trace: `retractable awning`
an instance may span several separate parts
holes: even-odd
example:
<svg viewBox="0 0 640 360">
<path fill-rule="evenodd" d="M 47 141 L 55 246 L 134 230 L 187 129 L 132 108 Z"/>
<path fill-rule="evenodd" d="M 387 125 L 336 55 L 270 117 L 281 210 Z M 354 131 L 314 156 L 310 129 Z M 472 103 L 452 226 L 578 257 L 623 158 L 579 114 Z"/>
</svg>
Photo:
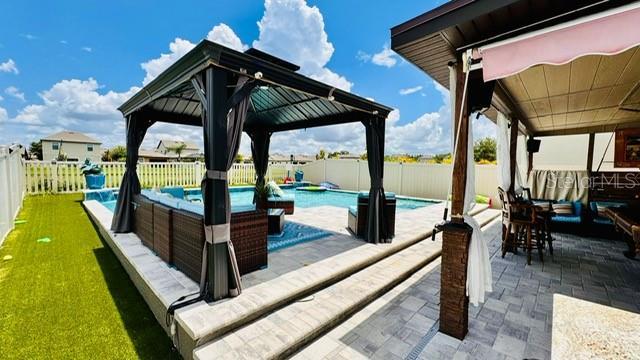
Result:
<svg viewBox="0 0 640 360">
<path fill-rule="evenodd" d="M 568 63 L 579 57 L 587 55 L 615 55 L 640 45 L 640 0 L 633 3 L 596 14 L 591 15 L 505 40 L 479 47 L 474 52 L 474 57 L 482 59 L 483 77 L 485 81 L 494 80 L 504 78 L 540 64 L 559 65 Z"/>
</svg>

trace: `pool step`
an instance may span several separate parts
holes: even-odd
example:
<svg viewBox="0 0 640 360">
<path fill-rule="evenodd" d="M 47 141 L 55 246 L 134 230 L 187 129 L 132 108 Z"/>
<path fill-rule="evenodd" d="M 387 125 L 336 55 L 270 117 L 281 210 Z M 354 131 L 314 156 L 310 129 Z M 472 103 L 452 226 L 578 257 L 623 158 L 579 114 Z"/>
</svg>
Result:
<svg viewBox="0 0 640 360">
<path fill-rule="evenodd" d="M 197 359 L 242 358 L 269 359 L 285 358 L 293 354 L 336 326 L 371 302 L 375 300 L 425 266 L 440 256 L 441 250 L 440 238 L 435 243 L 428 239 L 424 239 L 382 259 L 359 271 L 304 298 L 289 304 L 194 350 L 193 357 Z M 488 209 L 474 216 L 482 227 L 495 219 L 500 213 L 496 210 Z"/>
</svg>

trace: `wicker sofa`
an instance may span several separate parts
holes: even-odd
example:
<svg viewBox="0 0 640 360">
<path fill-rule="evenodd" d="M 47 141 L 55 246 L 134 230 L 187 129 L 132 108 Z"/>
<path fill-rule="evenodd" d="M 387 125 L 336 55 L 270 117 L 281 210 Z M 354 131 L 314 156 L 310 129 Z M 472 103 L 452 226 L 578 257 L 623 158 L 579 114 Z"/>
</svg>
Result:
<svg viewBox="0 0 640 360">
<path fill-rule="evenodd" d="M 367 224 L 368 210 L 369 192 L 361 191 L 358 195 L 358 201 L 357 205 L 349 207 L 348 216 L 348 227 L 351 232 L 360 237 L 364 235 Z M 391 237 L 394 237 L 395 233 L 396 198 L 394 193 L 390 192 L 385 192 L 385 202 L 384 206 L 385 216 L 389 233 Z"/>
<path fill-rule="evenodd" d="M 194 204 L 187 201 L 173 198 L 167 195 L 161 195 L 147 191 L 143 191 L 143 195 L 138 195 L 133 199 L 136 204 L 134 216 L 134 231 L 141 239 L 144 245 L 152 249 L 165 261 L 173 264 L 194 281 L 199 281 L 202 259 L 202 251 L 205 239 L 203 220 L 203 204 Z M 241 275 L 260 269 L 267 265 L 267 215 L 265 210 L 257 210 L 251 206 L 232 208 L 231 223 L 231 240 L 234 246 L 239 268 Z"/>
</svg>

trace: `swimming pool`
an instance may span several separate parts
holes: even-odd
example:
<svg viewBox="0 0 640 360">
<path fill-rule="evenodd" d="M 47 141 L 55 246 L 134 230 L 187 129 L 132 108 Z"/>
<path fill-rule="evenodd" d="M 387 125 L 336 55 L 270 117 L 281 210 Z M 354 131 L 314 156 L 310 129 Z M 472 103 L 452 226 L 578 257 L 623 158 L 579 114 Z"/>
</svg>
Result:
<svg viewBox="0 0 640 360">
<path fill-rule="evenodd" d="M 340 190 L 312 191 L 303 191 L 292 188 L 283 188 L 285 195 L 295 197 L 295 207 L 304 208 L 308 208 L 322 206 L 334 206 L 343 208 L 347 208 L 357 204 L 358 192 Z M 253 187 L 230 188 L 230 195 L 231 203 L 235 205 L 248 205 L 252 204 L 253 198 Z M 396 207 L 397 211 L 404 211 L 416 209 L 431 205 L 438 202 L 422 199 L 402 197 L 397 197 Z M 202 197 L 199 188 L 185 192 L 193 199 L 201 201 Z"/>
<path fill-rule="evenodd" d="M 358 204 L 357 203 L 358 192 L 335 190 L 329 190 L 321 192 L 303 191 L 296 190 L 292 188 L 283 188 L 284 194 L 295 196 L 295 207 L 306 208 L 322 206 L 334 206 L 344 208 Z M 237 187 L 235 188 L 230 188 L 230 197 L 232 205 L 248 205 L 252 204 L 253 198 L 253 187 Z M 399 212 L 416 209 L 438 203 L 437 202 L 428 200 L 402 197 L 397 197 L 396 210 Z M 113 212 L 115 208 L 116 200 L 111 198 L 103 200 L 97 198 L 102 204 Z M 186 190 L 190 198 L 196 201 L 201 200 L 201 193 L 199 189 Z"/>
</svg>

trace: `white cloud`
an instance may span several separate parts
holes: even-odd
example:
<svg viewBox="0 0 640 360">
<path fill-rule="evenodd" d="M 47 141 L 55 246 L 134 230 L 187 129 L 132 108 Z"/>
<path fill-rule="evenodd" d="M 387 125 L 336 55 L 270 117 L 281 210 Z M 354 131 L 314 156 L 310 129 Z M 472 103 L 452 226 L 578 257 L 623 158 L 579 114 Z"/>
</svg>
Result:
<svg viewBox="0 0 640 360">
<path fill-rule="evenodd" d="M 92 52 L 92 48 L 90 47 L 84 46 L 86 47 L 83 47 L 80 49 L 86 52 L 90 53 Z"/>
<path fill-rule="evenodd" d="M 0 101 L 3 101 L 4 99 L 4 97 L 0 95 Z"/>
<path fill-rule="evenodd" d="M 66 40 L 60 40 L 59 43 L 65 45 L 69 44 L 68 43 L 68 41 Z"/>
<path fill-rule="evenodd" d="M 8 114 L 7 110 L 1 107 L 0 108 L 0 123 L 2 123 L 8 120 Z"/>
<path fill-rule="evenodd" d="M 34 40 L 38 39 L 38 37 L 32 34 L 27 33 L 23 33 L 19 35 L 28 40 Z"/>
<path fill-rule="evenodd" d="M 22 102 L 26 101 L 25 96 L 25 94 L 18 89 L 18 88 L 14 86 L 10 86 L 5 89 L 5 94 L 6 94 L 17 99 L 21 100 Z"/>
<path fill-rule="evenodd" d="M 371 61 L 374 64 L 391 68 L 397 64 L 397 54 L 386 45 L 385 46 L 382 51 L 377 53 L 372 56 Z"/>
<path fill-rule="evenodd" d="M 390 49 L 388 44 L 385 44 L 380 52 L 374 54 L 370 54 L 360 50 L 357 52 L 356 57 L 359 60 L 363 62 L 370 62 L 376 65 L 382 66 L 390 68 L 396 65 L 398 61 L 398 56 L 394 51 Z"/>
<path fill-rule="evenodd" d="M 169 44 L 169 48 L 170 52 L 161 54 L 158 58 L 152 59 L 140 65 L 146 73 L 142 85 L 146 85 L 175 62 L 195 47 L 195 44 L 188 40 L 180 38 L 175 38 L 175 40 Z M 247 49 L 247 45 L 243 44 L 239 37 L 233 31 L 228 25 L 223 23 L 214 26 L 207 36 L 208 40 L 212 41 L 239 51 L 243 51 Z"/>
<path fill-rule="evenodd" d="M 145 70 L 146 74 L 142 85 L 146 85 L 176 61 L 192 49 L 195 45 L 189 41 L 177 37 L 169 46 L 170 52 L 161 54 L 160 57 L 153 59 L 141 64 L 141 67 Z"/>
<path fill-rule="evenodd" d="M 21 126 L 28 125 L 28 141 L 36 140 L 53 132 L 65 129 L 94 134 L 106 144 L 124 143 L 124 122 L 120 113 L 116 108 L 140 89 L 133 87 L 125 92 L 120 93 L 112 91 L 104 92 L 99 91 L 103 87 L 94 79 L 90 78 L 86 80 L 73 79 L 61 81 L 55 84 L 51 88 L 40 93 L 41 103 L 28 105 L 21 109 L 15 117 L 8 121 Z"/>
<path fill-rule="evenodd" d="M 0 72 L 19 74 L 19 70 L 16 64 L 13 59 L 9 59 L 5 62 L 0 64 Z"/>
<path fill-rule="evenodd" d="M 243 44 L 241 40 L 229 26 L 223 23 L 219 23 L 221 24 L 214 26 L 207 36 L 207 39 L 238 51 L 244 51 L 248 49 L 248 45 Z"/>
<path fill-rule="evenodd" d="M 399 90 L 399 94 L 402 95 L 407 95 L 415 93 L 423 89 L 423 86 L 417 86 L 408 88 L 401 89 Z"/>
<path fill-rule="evenodd" d="M 334 46 L 329 40 L 325 30 L 323 17 L 319 9 L 315 6 L 310 6 L 303 0 L 265 0 L 265 13 L 258 23 L 259 31 L 259 38 L 253 42 L 253 47 L 280 57 L 300 66 L 301 72 L 313 78 L 345 90 L 349 92 L 353 84 L 344 77 L 334 72 L 326 67 L 334 52 Z"/>
</svg>

